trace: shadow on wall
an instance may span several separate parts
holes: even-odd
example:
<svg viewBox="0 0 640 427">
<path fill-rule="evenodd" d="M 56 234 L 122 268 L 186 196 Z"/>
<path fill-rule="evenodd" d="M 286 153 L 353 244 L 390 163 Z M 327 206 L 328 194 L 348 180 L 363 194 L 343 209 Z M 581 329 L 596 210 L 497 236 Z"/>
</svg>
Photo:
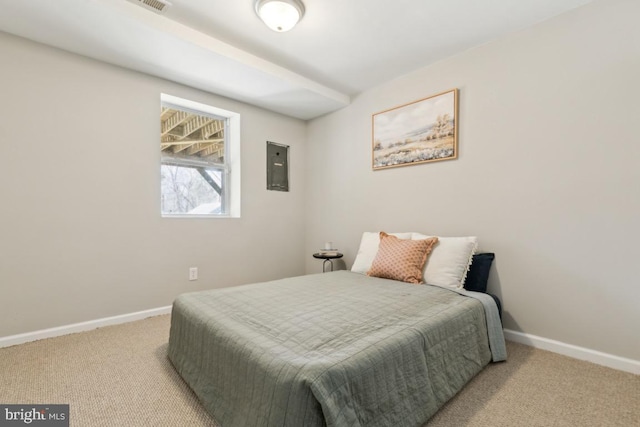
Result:
<svg viewBox="0 0 640 427">
<path fill-rule="evenodd" d="M 346 263 L 343 259 L 339 259 L 334 261 L 334 271 L 337 270 L 349 270 L 351 269 L 347 267 Z"/>
<path fill-rule="evenodd" d="M 333 266 L 333 271 L 344 270 L 350 270 L 343 259 L 332 259 L 331 262 Z M 323 260 L 319 259 L 315 259 L 317 266 L 317 271 L 314 270 L 313 273 L 323 273 L 323 265 L 326 272 L 332 271 L 331 269 L 331 265 L 328 261 L 325 265 Z"/>
</svg>

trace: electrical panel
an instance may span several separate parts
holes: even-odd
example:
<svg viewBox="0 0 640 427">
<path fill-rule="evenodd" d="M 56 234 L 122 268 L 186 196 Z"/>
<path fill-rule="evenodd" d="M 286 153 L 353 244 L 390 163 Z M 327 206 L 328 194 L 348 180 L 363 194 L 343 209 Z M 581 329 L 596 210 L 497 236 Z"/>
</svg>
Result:
<svg viewBox="0 0 640 427">
<path fill-rule="evenodd" d="M 267 141 L 267 190 L 289 192 L 289 146 Z"/>
</svg>

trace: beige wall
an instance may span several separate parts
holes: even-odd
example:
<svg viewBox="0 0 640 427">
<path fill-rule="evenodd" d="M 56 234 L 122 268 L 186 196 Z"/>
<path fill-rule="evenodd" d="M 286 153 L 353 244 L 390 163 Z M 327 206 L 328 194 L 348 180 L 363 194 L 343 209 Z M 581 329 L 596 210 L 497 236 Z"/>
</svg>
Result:
<svg viewBox="0 0 640 427">
<path fill-rule="evenodd" d="M 640 150 L 638 139 L 640 52 L 640 3 L 632 0 L 603 0 L 362 93 L 351 106 L 307 124 L 234 101 L 39 45 L 1 33 L 0 103 L 0 337 L 168 305 L 178 293 L 321 271 L 321 262 L 309 256 L 329 239 L 345 252 L 345 268 L 352 264 L 361 233 L 367 230 L 412 230 L 444 235 L 478 235 L 483 249 L 498 253 L 489 288 L 504 299 L 506 328 L 630 358 L 640 360 L 636 325 L 640 324 L 638 273 Z M 162 219 L 159 214 L 158 113 L 161 92 L 235 111 L 242 114 L 242 219 Z M 371 114 L 454 87 L 460 88 L 460 156 L 459 160 L 371 172 Z M 265 191 L 265 140 L 291 145 L 291 193 Z M 200 281 L 188 282 L 186 272 L 191 265 L 200 267 Z"/>
<path fill-rule="evenodd" d="M 0 306 L 0 337 L 169 305 L 178 293 L 304 274 L 304 172 L 306 123 L 145 75 L 115 67 L 0 33 L 2 61 L 0 68 Z M 162 219 L 159 212 L 159 113 L 161 92 L 241 113 L 242 142 L 242 217 L 238 219 Z M 291 145 L 291 191 L 287 193 L 266 191 L 266 140 Z M 199 266 L 199 281 L 187 281 L 189 266 Z"/>
<path fill-rule="evenodd" d="M 489 289 L 504 298 L 506 328 L 640 361 L 640 291 L 638 270 L 640 231 L 640 79 L 640 1 L 599 1 L 519 33 L 466 52 L 363 93 L 348 108 L 308 123 L 308 202 L 306 230 L 306 252 L 310 254 L 328 239 L 345 252 L 345 266 L 351 267 L 362 231 L 415 231 L 443 235 L 478 235 L 483 249 L 498 254 Z M 452 88 L 460 88 L 460 158 L 456 160 L 376 171 L 371 170 L 371 114 Z M 307 273 L 319 271 L 321 264 L 309 256 L 306 260 Z"/>
</svg>

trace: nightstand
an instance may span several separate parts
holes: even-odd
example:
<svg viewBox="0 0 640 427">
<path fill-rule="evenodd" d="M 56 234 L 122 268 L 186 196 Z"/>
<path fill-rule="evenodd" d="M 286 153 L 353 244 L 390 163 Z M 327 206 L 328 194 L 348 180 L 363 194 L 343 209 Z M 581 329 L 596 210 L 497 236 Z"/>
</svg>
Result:
<svg viewBox="0 0 640 427">
<path fill-rule="evenodd" d="M 323 273 L 326 272 L 326 264 L 329 263 L 330 267 L 329 271 L 333 271 L 333 261 L 334 259 L 338 259 L 343 257 L 343 253 L 338 253 L 335 255 L 328 255 L 319 253 L 315 253 L 314 252 L 313 257 L 319 259 L 323 259 Z"/>
</svg>

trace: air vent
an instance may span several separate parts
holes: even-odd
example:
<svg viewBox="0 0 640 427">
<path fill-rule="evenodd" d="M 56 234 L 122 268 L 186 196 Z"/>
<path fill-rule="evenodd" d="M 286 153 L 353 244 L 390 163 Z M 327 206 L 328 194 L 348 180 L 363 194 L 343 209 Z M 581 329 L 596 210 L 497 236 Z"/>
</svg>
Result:
<svg viewBox="0 0 640 427">
<path fill-rule="evenodd" d="M 133 3 L 137 4 L 143 7 L 156 13 L 161 14 L 165 12 L 171 4 L 167 1 L 163 0 L 128 0 Z"/>
</svg>

